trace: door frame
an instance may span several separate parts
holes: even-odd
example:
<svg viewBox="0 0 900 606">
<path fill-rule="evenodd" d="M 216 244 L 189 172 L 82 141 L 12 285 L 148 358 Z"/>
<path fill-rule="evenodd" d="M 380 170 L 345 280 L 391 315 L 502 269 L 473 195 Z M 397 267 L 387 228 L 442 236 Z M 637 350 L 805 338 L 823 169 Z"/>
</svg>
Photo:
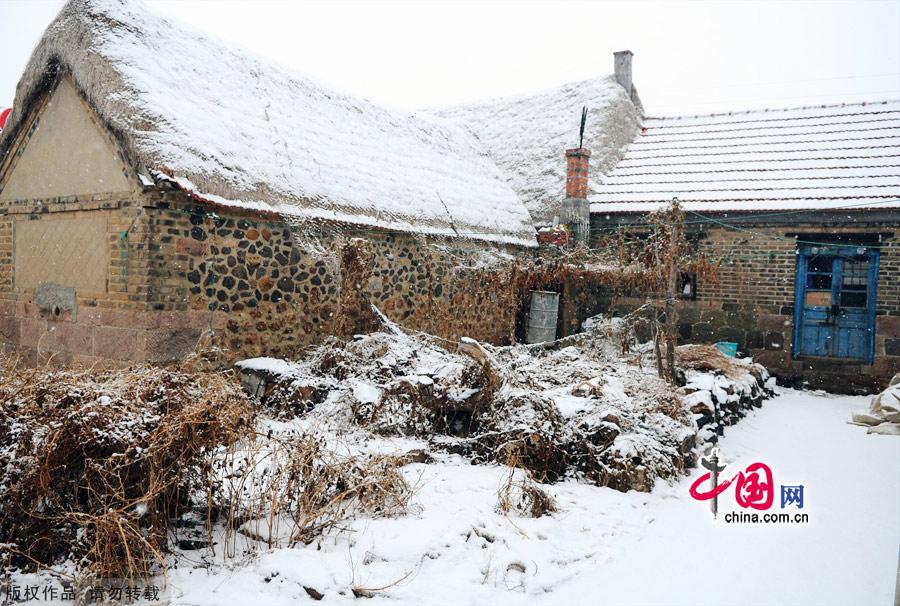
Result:
<svg viewBox="0 0 900 606">
<path fill-rule="evenodd" d="M 874 359 L 876 323 L 877 291 L 879 270 L 880 250 L 870 245 L 851 246 L 827 245 L 799 245 L 796 252 L 794 317 L 792 352 L 792 359 L 823 359 L 843 361 L 850 363 L 864 362 L 871 365 Z M 806 293 L 808 258 L 818 254 L 830 254 L 836 256 L 857 256 L 864 253 L 869 259 L 869 273 L 867 287 L 868 296 L 866 309 L 868 321 L 867 340 L 867 356 L 863 359 L 856 358 L 824 357 L 800 353 L 803 310 Z M 841 279 L 839 271 L 832 279 L 833 293 L 835 286 L 835 279 Z"/>
</svg>

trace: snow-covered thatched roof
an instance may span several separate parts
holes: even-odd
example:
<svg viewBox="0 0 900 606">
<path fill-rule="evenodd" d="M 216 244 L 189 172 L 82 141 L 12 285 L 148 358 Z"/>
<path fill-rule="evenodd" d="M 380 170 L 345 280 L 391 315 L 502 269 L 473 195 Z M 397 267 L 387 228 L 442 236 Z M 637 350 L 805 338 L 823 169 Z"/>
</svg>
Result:
<svg viewBox="0 0 900 606">
<path fill-rule="evenodd" d="M 624 88 L 611 76 L 570 83 L 545 92 L 497 99 L 477 104 L 438 110 L 438 114 L 466 124 L 485 147 L 505 175 L 507 181 L 526 205 L 537 223 L 552 221 L 554 213 L 564 196 L 566 171 L 565 150 L 579 146 L 579 130 L 582 108 L 587 106 L 588 114 L 583 146 L 592 152 L 590 159 L 590 188 L 595 191 L 600 177 L 612 168 L 620 158 L 640 127 L 642 109 L 635 92 L 633 103 Z"/>
<path fill-rule="evenodd" d="M 528 211 L 475 138 L 463 126 L 432 115 L 387 109 L 367 100 L 345 94 L 171 22 L 147 10 L 140 2 L 115 0 L 73 0 L 67 3 L 37 46 L 17 89 L 15 108 L 26 108 L 64 73 L 70 75 L 96 113 L 121 143 L 124 154 L 137 170 L 166 175 L 213 201 L 273 211 L 299 218 L 321 218 L 415 232 L 466 236 L 484 240 L 534 245 L 534 231 Z M 25 112 L 16 110 L 0 139 L 0 154 L 6 153 Z"/>
<path fill-rule="evenodd" d="M 590 197 L 592 213 L 640 213 L 653 210 L 677 197 L 689 211 L 826 210 L 830 208 L 875 209 L 900 209 L 900 101 L 877 102 L 727 113 L 709 115 L 644 119 L 642 130 L 628 149 L 624 158 L 603 180 L 603 185 Z"/>
</svg>

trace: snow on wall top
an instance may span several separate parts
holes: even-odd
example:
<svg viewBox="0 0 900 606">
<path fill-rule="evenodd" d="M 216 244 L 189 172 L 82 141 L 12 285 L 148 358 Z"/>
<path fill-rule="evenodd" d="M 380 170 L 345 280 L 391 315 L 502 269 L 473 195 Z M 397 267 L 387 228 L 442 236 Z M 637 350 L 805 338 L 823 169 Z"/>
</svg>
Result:
<svg viewBox="0 0 900 606">
<path fill-rule="evenodd" d="M 503 171 L 508 182 L 527 206 L 536 223 L 551 222 L 565 194 L 565 149 L 579 147 L 579 129 L 582 107 L 588 108 L 584 147 L 591 149 L 589 186 L 595 191 L 598 177 L 610 169 L 621 157 L 639 127 L 641 110 L 612 76 L 570 83 L 554 89 L 538 93 L 497 99 L 481 103 L 436 110 L 438 114 L 466 124 L 489 152 L 494 161 Z"/>
<path fill-rule="evenodd" d="M 435 116 L 385 109 L 367 100 L 344 94 L 175 24 L 147 10 L 140 2 L 117 0 L 73 0 L 64 7 L 35 50 L 18 87 L 15 106 L 24 108 L 58 68 L 69 72 L 103 121 L 117 134 L 129 159 L 140 169 L 159 171 L 215 201 L 279 212 L 289 216 L 334 219 L 352 223 L 534 246 L 535 236 L 528 212 L 479 143 L 463 127 Z M 10 145 L 0 136 L 0 154 Z M 22 117 L 13 112 L 13 123 Z"/>
<path fill-rule="evenodd" d="M 602 186 L 590 197 L 592 213 L 649 212 L 677 197 L 689 211 L 734 211 L 848 208 L 900 208 L 900 101 L 881 102 L 669 118 L 645 118 L 641 130 L 619 164 L 603 180 Z"/>
</svg>

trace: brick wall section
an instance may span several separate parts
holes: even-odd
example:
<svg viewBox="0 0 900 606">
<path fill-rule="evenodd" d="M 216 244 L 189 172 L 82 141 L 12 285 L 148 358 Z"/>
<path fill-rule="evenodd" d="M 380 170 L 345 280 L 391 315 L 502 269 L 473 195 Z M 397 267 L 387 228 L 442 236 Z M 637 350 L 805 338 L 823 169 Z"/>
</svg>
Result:
<svg viewBox="0 0 900 606">
<path fill-rule="evenodd" d="M 718 341 L 733 341 L 785 382 L 799 382 L 834 390 L 867 391 L 882 388 L 900 368 L 900 230 L 896 224 L 868 224 L 857 220 L 852 228 L 842 225 L 798 224 L 777 227 L 740 224 L 754 233 L 717 228 L 705 230 L 698 246 L 711 259 L 724 259 L 714 280 L 701 280 L 697 286 L 697 299 L 679 301 L 679 335 L 681 342 L 710 343 Z M 809 359 L 797 360 L 792 359 L 797 245 L 790 239 L 794 233 L 893 233 L 895 237 L 883 243 L 880 257 L 876 317 L 875 356 L 873 365 Z M 624 313 L 643 303 L 644 298 L 619 298 L 613 304 L 618 313 Z M 594 227 L 607 227 L 595 218 Z"/>
<path fill-rule="evenodd" d="M 573 198 L 582 199 L 587 198 L 589 188 L 589 159 L 591 154 L 590 150 L 582 148 L 567 149 L 565 153 L 566 159 L 566 198 Z"/>
<path fill-rule="evenodd" d="M 149 242 L 146 217 L 139 192 L 125 192 L 120 194 L 88 196 L 10 203 L 2 211 L 0 222 L 0 344 L 4 352 L 19 355 L 24 364 L 35 365 L 48 363 L 90 365 L 95 363 L 126 365 L 145 359 L 148 327 L 178 325 L 176 320 L 148 313 L 148 256 Z M 100 292 L 75 292 L 75 309 L 63 309 L 59 314 L 36 304 L 35 289 L 17 289 L 13 282 L 15 257 L 14 224 L 21 221 L 72 220 L 75 225 L 78 218 L 97 216 L 99 212 L 108 216 L 106 239 L 108 258 L 106 289 Z"/>
</svg>

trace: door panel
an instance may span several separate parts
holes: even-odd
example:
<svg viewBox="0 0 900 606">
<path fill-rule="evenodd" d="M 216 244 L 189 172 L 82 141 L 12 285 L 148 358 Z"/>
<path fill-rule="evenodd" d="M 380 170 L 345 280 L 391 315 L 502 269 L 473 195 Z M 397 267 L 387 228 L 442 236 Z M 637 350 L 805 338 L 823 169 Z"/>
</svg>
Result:
<svg viewBox="0 0 900 606">
<path fill-rule="evenodd" d="M 804 309 L 801 350 L 804 355 L 831 356 L 832 327 L 829 321 L 829 315 L 826 309 L 810 307 Z"/>
<path fill-rule="evenodd" d="M 837 294 L 837 312 L 835 318 L 836 341 L 837 347 L 836 356 L 846 358 L 862 359 L 868 357 L 868 342 L 869 322 L 868 306 L 869 258 L 840 258 L 840 289 Z"/>
<path fill-rule="evenodd" d="M 834 357 L 859 360 L 870 360 L 874 335 L 875 303 L 874 299 L 877 280 L 877 251 L 864 248 L 834 248 L 801 251 L 798 266 L 795 347 L 795 355 Z"/>
<path fill-rule="evenodd" d="M 801 337 L 801 351 L 804 355 L 823 356 L 833 356 L 834 328 L 831 313 L 833 302 L 834 271 L 835 257 L 830 255 L 814 255 L 800 260 L 805 266 L 804 292 L 802 308 Z"/>
</svg>

